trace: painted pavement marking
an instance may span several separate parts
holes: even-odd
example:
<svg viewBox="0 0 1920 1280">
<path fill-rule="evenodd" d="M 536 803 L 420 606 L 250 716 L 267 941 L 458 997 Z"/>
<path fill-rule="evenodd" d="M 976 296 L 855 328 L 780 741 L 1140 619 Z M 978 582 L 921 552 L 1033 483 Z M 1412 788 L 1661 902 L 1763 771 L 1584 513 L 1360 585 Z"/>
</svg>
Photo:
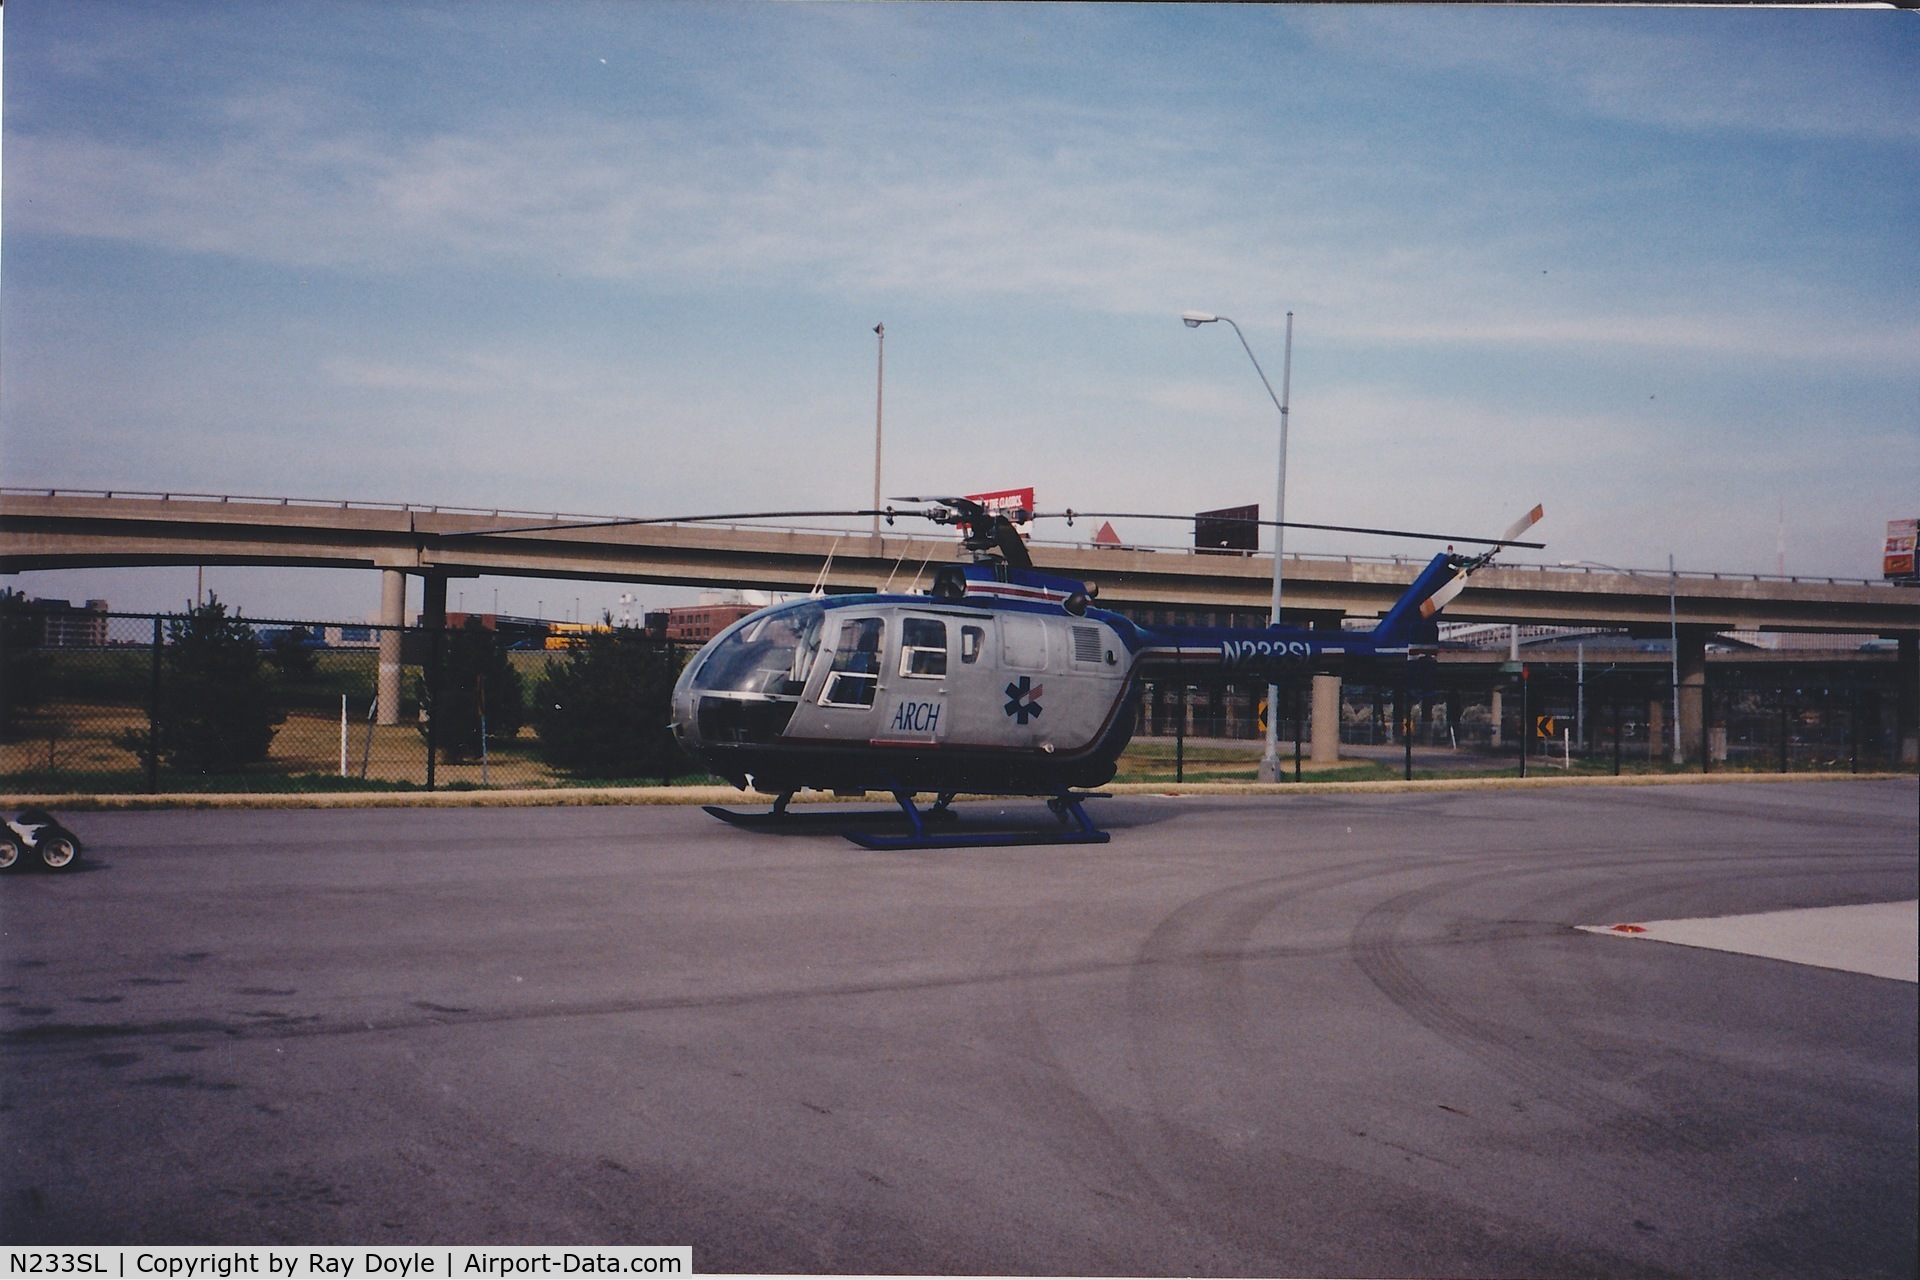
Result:
<svg viewBox="0 0 1920 1280">
<path fill-rule="evenodd" d="M 1920 982 L 1920 900 L 1912 901 L 1787 910 L 1749 915 L 1578 926 L 1584 931 L 1618 937 L 1651 940 L 1762 957 L 1910 982 Z"/>
</svg>

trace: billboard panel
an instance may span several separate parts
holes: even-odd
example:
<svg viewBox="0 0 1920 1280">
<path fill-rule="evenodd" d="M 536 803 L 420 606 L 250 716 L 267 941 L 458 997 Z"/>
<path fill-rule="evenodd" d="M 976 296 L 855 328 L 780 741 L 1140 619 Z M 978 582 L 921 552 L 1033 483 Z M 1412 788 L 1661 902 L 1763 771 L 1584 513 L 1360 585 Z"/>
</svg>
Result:
<svg viewBox="0 0 1920 1280">
<path fill-rule="evenodd" d="M 1019 519 L 1015 512 L 1024 511 L 1030 515 L 1035 509 L 1035 489 L 1031 486 L 983 493 L 964 495 L 969 501 L 977 502 L 992 513 L 1006 516 L 1017 523 Z"/>
<path fill-rule="evenodd" d="M 1250 554 L 1258 549 L 1259 525 L 1259 505 L 1253 504 L 1197 513 L 1195 518 L 1194 545 L 1197 552 L 1209 554 Z"/>
<path fill-rule="evenodd" d="M 1916 572 L 1916 535 L 1920 528 L 1920 519 L 1888 521 L 1883 564 L 1883 579 L 1906 581 L 1920 581 L 1920 573 Z"/>
</svg>

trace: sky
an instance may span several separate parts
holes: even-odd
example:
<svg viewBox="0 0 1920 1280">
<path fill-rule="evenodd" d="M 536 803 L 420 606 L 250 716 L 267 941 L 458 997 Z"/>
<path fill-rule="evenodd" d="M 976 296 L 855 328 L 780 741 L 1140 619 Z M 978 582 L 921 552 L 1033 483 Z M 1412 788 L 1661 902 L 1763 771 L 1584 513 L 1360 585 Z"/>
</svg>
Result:
<svg viewBox="0 0 1920 1280">
<path fill-rule="evenodd" d="M 871 501 L 879 323 L 885 323 L 885 487 L 889 495 L 1034 487 L 1042 510 L 1191 511 L 1275 500 L 1279 415 L 1231 328 L 1180 324 L 1188 308 L 1232 317 L 1278 391 L 1292 312 L 1288 518 L 1492 535 L 1536 501 L 1546 548 L 1513 559 L 1874 578 L 1886 520 L 1920 515 L 1920 21 L 1897 11 L 955 4 L 169 3 L 17 0 L 5 6 L 0 202 L 0 483 L 428 503 L 631 516 L 864 505 Z M 212 568 L 206 582 L 255 616 L 363 617 L 379 603 L 374 572 Z M 462 604 L 552 615 L 685 599 L 659 587 L 483 579 L 454 586 Z M 178 568 L 15 575 L 15 588 L 136 609 L 177 606 L 197 584 Z M 1417 543 L 1290 533 L 1289 551 L 1426 554 Z M 1128 541 L 1178 543 L 1182 526 L 1119 522 Z"/>
</svg>

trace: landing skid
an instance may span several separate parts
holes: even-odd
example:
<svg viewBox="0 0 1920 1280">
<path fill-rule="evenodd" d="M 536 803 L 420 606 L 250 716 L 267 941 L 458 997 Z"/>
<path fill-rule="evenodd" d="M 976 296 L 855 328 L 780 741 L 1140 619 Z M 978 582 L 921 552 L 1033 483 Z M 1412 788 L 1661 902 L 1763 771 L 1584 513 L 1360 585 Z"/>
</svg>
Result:
<svg viewBox="0 0 1920 1280">
<path fill-rule="evenodd" d="M 850 810 L 830 805 L 797 812 L 787 808 L 792 796 L 790 792 L 777 797 L 769 812 L 740 812 L 713 805 L 702 806 L 706 812 L 728 824 L 742 829 L 767 831 L 825 829 L 840 831 L 850 826 L 891 825 L 909 821 L 908 816 L 899 810 Z M 956 817 L 948 807 L 953 797 L 946 795 L 922 818 L 951 823 Z"/>
<path fill-rule="evenodd" d="M 1096 828 L 1082 806 L 1087 799 L 1107 798 L 1104 793 L 1064 792 L 1047 798 L 1047 804 L 1065 829 L 1053 831 L 928 831 L 928 823 L 949 824 L 959 820 L 950 807 L 954 793 L 939 793 L 933 806 L 923 811 L 914 802 L 914 793 L 896 789 L 893 793 L 898 809 L 846 811 L 827 806 L 796 813 L 788 808 L 792 792 L 778 796 L 769 812 L 741 812 L 710 805 L 702 807 L 711 815 L 737 828 L 763 831 L 829 829 L 866 848 L 878 850 L 1108 843 L 1111 834 Z M 857 829 L 868 826 L 891 826 L 905 823 L 910 831 L 896 836 Z"/>
<path fill-rule="evenodd" d="M 1096 828 L 1082 806 L 1086 799 L 1105 798 L 1098 793 L 1061 793 L 1048 799 L 1047 804 L 1063 824 L 1074 823 L 1077 829 L 1056 831 L 980 832 L 955 831 L 932 833 L 927 830 L 925 820 L 948 814 L 946 806 L 951 797 L 943 797 L 934 808 L 923 815 L 913 803 L 912 792 L 894 791 L 895 800 L 912 829 L 909 834 L 896 836 L 849 830 L 842 833 L 857 845 L 874 850 L 1081 844 L 1108 843 L 1111 834 Z"/>
</svg>

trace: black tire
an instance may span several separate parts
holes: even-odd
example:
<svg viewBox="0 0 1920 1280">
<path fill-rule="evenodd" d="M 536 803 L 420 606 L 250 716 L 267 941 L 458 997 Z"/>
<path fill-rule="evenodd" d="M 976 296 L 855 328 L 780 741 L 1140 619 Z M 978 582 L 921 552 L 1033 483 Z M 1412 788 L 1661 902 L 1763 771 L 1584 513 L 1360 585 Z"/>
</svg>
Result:
<svg viewBox="0 0 1920 1280">
<path fill-rule="evenodd" d="M 41 866 L 50 871 L 64 871 L 72 869 L 79 862 L 81 854 L 80 844 L 71 833 L 57 827 L 50 827 L 40 833 L 34 852 Z"/>
<path fill-rule="evenodd" d="M 21 840 L 10 830 L 0 831 L 0 874 L 23 868 L 27 863 Z"/>
</svg>

